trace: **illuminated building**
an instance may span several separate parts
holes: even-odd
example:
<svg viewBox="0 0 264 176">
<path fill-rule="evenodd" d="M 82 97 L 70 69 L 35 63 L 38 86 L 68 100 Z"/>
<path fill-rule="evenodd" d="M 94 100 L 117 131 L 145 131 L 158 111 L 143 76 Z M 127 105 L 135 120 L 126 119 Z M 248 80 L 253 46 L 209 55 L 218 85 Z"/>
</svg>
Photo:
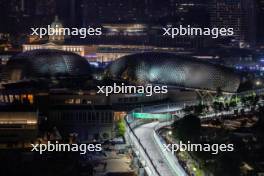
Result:
<svg viewBox="0 0 264 176">
<path fill-rule="evenodd" d="M 126 80 L 134 82 L 140 84 L 148 84 L 146 83 L 158 84 L 176 86 L 183 88 L 202 89 L 207 90 L 211 90 L 215 91 L 220 88 L 222 90 L 228 92 L 236 92 L 239 86 L 240 82 L 239 76 L 235 74 L 230 70 L 220 66 L 213 65 L 203 61 L 192 58 L 185 57 L 167 53 L 156 53 L 148 52 L 150 53 L 145 53 L 130 55 L 119 59 L 114 62 L 107 68 L 106 75 L 113 79 L 122 80 Z"/>
<path fill-rule="evenodd" d="M 215 0 L 212 2 L 211 13 L 211 22 L 212 27 L 224 28 L 233 28 L 234 30 L 234 36 L 241 48 L 242 47 L 254 46 L 256 41 L 256 13 L 256 5 L 254 1 L 250 0 Z"/>
<path fill-rule="evenodd" d="M 81 56 L 85 56 L 86 54 L 93 53 L 96 51 L 96 47 L 94 46 L 75 45 L 60 45 L 52 43 L 48 43 L 44 44 L 24 44 L 23 47 L 23 51 L 28 51 L 38 49 L 56 49 L 60 50 L 67 51 L 79 54 Z"/>
<path fill-rule="evenodd" d="M 118 23 L 121 22 L 135 22 L 135 21 L 144 19 L 144 2 L 140 0 L 130 0 L 126 1 L 122 0 L 117 0 L 113 1 L 103 0 L 99 1 L 95 0 L 91 0 L 87 1 L 83 1 L 82 18 L 83 16 L 83 26 L 87 26 L 91 24 L 92 23 L 105 23 L 112 22 L 114 21 Z"/>
<path fill-rule="evenodd" d="M 23 144 L 23 142 L 29 142 L 36 139 L 38 132 L 38 113 L 25 107 L 19 110 L 11 106 L 1 106 L 0 109 L 0 148 L 6 148 L 9 143 L 9 148 L 12 142 L 14 146 Z"/>
<path fill-rule="evenodd" d="M 29 42 L 31 43 L 25 44 L 22 46 L 24 51 L 29 51 L 39 49 L 54 49 L 72 52 L 81 55 L 79 56 L 84 56 L 91 53 L 95 53 L 96 51 L 96 47 L 92 45 L 72 44 L 65 44 L 65 37 L 63 34 L 63 33 L 58 32 L 53 35 L 49 35 L 48 40 L 41 40 L 36 36 L 29 36 Z M 54 21 L 52 22 L 51 27 L 55 29 L 55 30 L 59 30 L 59 28 L 63 28 L 63 26 L 61 22 L 59 20 L 57 16 L 56 16 Z"/>
<path fill-rule="evenodd" d="M 146 32 L 147 26 L 144 24 L 104 24 L 103 26 L 106 31 L 106 34 L 104 35 L 109 35 L 109 36 L 113 35 L 117 35 L 130 36 L 128 35 L 135 36 L 144 35 L 148 34 Z"/>
<path fill-rule="evenodd" d="M 258 35 L 257 41 L 259 45 L 263 48 L 264 48 L 264 33 L 263 35 L 264 27 L 264 0 L 257 0 L 257 8 L 258 6 L 257 11 L 257 37 Z"/>
<path fill-rule="evenodd" d="M 59 21 L 58 16 L 55 16 L 54 22 L 52 22 L 51 27 L 52 28 L 56 31 L 54 35 L 49 35 L 49 41 L 53 43 L 63 43 L 64 41 L 65 35 L 64 37 L 63 32 L 60 32 L 60 28 L 63 28 L 63 26 L 61 22 Z"/>
<path fill-rule="evenodd" d="M 71 41 L 70 36 L 64 36 L 59 34 L 57 35 L 50 35 L 47 40 L 43 39 L 39 40 L 38 36 L 29 36 L 28 39 L 29 43 L 23 45 L 23 52 L 28 51 L 42 49 L 55 49 L 65 51 L 72 52 L 84 57 L 89 61 L 104 62 L 110 62 L 117 59 L 122 56 L 133 53 L 137 50 L 147 49 L 152 47 L 136 45 L 110 45 L 104 44 L 106 45 L 96 44 L 89 44 L 85 43 L 84 39 L 78 42 L 82 44 L 75 44 L 76 42 Z M 146 36 L 146 26 L 142 24 L 120 24 L 116 25 L 112 24 L 105 24 L 104 26 L 105 28 L 104 37 L 111 39 L 110 38 L 114 37 L 113 40 L 119 40 L 115 38 L 119 38 L 124 36 L 132 38 L 136 36 Z M 58 29 L 63 27 L 62 23 L 59 20 L 56 16 L 54 21 L 51 25 L 53 28 Z M 127 51 L 121 51 L 125 49 Z"/>
<path fill-rule="evenodd" d="M 7 82 L 11 82 L 36 78 L 58 76 L 81 76 L 90 75 L 90 67 L 88 63 L 85 59 L 78 55 L 73 53 L 55 50 L 33 50 L 33 51 L 22 53 L 9 60 L 6 66 L 4 73 L 7 77 L 3 79 L 7 81 Z"/>
<path fill-rule="evenodd" d="M 1 82 L 0 97 L 1 103 L 20 106 L 29 105 L 36 107 L 43 115 L 48 117 L 48 121 L 53 125 L 56 126 L 63 137 L 67 137 L 71 134 L 78 134 L 78 140 L 89 140 L 101 138 L 111 138 L 115 137 L 115 124 L 122 117 L 121 113 L 132 108 L 137 106 L 141 103 L 148 103 L 162 101 L 168 96 L 159 94 L 148 97 L 141 94 L 133 94 L 129 95 L 123 94 L 114 94 L 108 97 L 103 94 L 97 94 L 97 86 L 106 84 L 93 79 L 93 71 L 90 64 L 82 57 L 74 53 L 57 50 L 34 50 L 19 54 L 9 60 L 3 72 L 4 81 Z"/>
</svg>

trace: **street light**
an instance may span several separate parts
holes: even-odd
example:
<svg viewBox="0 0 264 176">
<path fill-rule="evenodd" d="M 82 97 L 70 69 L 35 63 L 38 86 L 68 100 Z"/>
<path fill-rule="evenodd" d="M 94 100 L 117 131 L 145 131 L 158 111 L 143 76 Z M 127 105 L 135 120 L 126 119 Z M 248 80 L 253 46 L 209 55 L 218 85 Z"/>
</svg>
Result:
<svg viewBox="0 0 264 176">
<path fill-rule="evenodd" d="M 258 81 L 255 82 L 256 85 L 259 86 L 263 83 L 262 82 L 258 80 Z"/>
</svg>

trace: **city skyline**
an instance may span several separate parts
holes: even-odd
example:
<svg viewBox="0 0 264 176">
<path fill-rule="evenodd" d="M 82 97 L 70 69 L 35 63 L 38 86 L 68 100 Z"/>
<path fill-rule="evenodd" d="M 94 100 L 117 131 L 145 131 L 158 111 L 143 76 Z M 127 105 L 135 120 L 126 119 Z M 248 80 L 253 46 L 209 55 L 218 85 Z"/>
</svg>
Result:
<svg viewBox="0 0 264 176">
<path fill-rule="evenodd" d="M 43 176 L 221 176 L 252 176 L 263 174 L 264 142 L 264 29 L 264 0 L 104 0 L 0 0 L 0 176 L 32 175 Z"/>
</svg>

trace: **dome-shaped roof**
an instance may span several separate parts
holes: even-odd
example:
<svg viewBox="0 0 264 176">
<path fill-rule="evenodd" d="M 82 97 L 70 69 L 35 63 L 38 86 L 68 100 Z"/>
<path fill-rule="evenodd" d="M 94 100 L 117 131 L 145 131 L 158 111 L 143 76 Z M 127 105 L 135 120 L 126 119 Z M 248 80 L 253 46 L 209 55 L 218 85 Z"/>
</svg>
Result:
<svg viewBox="0 0 264 176">
<path fill-rule="evenodd" d="M 49 50 L 43 49 L 45 50 L 34 50 L 21 53 L 11 58 L 8 62 L 5 69 L 4 74 L 5 79 L 15 81 L 23 79 L 27 79 L 45 77 L 69 76 L 91 76 L 91 68 L 88 62 L 82 57 L 74 53 L 57 50 Z"/>
<path fill-rule="evenodd" d="M 62 23 L 59 19 L 58 16 L 57 17 L 56 15 L 54 20 L 51 24 L 51 28 L 55 28 L 53 29 L 59 28 L 63 28 L 63 24 Z"/>
<path fill-rule="evenodd" d="M 162 53 L 149 52 L 145 53 L 142 53 L 125 56 L 114 62 L 107 68 L 106 73 L 109 77 L 113 79 L 126 80 L 131 81 L 137 83 L 145 83 L 160 84 L 176 86 L 180 87 L 204 89 L 212 90 L 216 90 L 219 88 L 227 92 L 236 92 L 239 86 L 240 82 L 240 77 L 231 70 L 224 67 L 215 65 L 193 58 L 182 56 L 177 55 L 169 53 Z"/>
</svg>

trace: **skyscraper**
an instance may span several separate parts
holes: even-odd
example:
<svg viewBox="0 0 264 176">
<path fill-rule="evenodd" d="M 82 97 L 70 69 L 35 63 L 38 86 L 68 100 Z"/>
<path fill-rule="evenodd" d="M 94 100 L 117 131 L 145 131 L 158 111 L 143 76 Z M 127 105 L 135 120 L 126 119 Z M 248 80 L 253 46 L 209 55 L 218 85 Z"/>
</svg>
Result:
<svg viewBox="0 0 264 176">
<path fill-rule="evenodd" d="M 211 5 L 211 23 L 212 27 L 223 28 L 223 27 L 228 28 L 233 28 L 234 30 L 234 36 L 237 41 L 240 45 L 240 47 L 253 46 L 255 45 L 256 39 L 256 22 L 255 18 L 256 14 L 256 5 L 254 1 L 250 0 L 213 0 L 212 4 Z"/>
<path fill-rule="evenodd" d="M 264 0 L 258 0 L 257 3 L 257 33 L 258 39 L 257 37 L 257 42 L 259 45 L 263 45 L 264 43 L 264 32 L 263 34 L 264 28 Z"/>
<path fill-rule="evenodd" d="M 165 0 L 161 1 L 149 0 L 145 0 L 145 15 L 151 22 L 164 23 L 162 24 L 170 23 L 191 25 L 198 26 L 208 26 L 209 18 L 206 2 L 202 0 Z M 192 15 L 195 13 L 197 15 Z"/>
<path fill-rule="evenodd" d="M 113 1 L 103 0 L 97 1 L 99 0 L 91 0 L 87 1 L 83 1 L 83 10 L 82 8 L 83 14 L 83 25 L 89 25 L 89 23 L 113 23 L 111 22 L 121 23 L 140 22 L 144 17 L 143 13 L 144 9 L 143 7 L 144 3 L 143 3 L 139 0 L 117 0 Z"/>
</svg>

